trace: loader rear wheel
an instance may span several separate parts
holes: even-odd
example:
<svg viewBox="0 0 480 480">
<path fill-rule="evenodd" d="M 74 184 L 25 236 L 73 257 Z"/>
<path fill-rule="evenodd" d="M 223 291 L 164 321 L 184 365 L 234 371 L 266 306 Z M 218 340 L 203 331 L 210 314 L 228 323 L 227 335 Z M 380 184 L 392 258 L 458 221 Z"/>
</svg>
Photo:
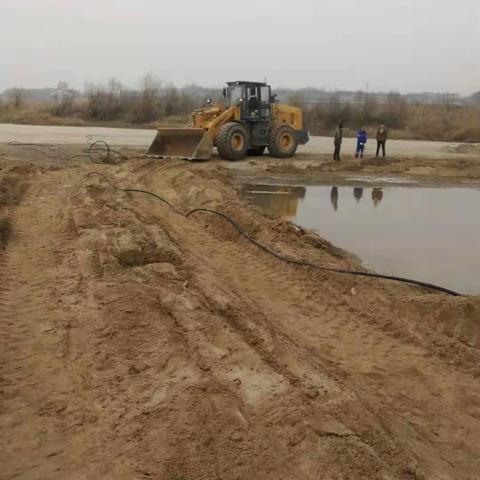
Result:
<svg viewBox="0 0 480 480">
<path fill-rule="evenodd" d="M 292 157 L 296 152 L 298 144 L 296 134 L 293 128 L 288 125 L 280 125 L 273 128 L 270 134 L 269 143 L 269 152 L 273 157 L 284 158 Z"/>
<path fill-rule="evenodd" d="M 229 122 L 220 128 L 216 138 L 216 144 L 220 157 L 226 159 L 235 161 L 243 159 L 247 155 L 248 147 L 248 135 L 246 129 L 241 123 Z"/>
<path fill-rule="evenodd" d="M 265 146 L 262 146 L 258 147 L 252 147 L 248 149 L 247 154 L 249 156 L 259 156 L 263 155 L 264 152 L 266 147 Z"/>
</svg>

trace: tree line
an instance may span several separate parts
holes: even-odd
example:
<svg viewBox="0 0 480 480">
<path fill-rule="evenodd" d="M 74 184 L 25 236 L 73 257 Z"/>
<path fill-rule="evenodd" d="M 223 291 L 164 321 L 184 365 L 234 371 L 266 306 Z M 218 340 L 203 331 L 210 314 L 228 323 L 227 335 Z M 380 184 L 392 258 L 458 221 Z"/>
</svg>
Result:
<svg viewBox="0 0 480 480">
<path fill-rule="evenodd" d="M 330 135 L 338 123 L 343 123 L 346 128 L 346 134 L 352 134 L 361 127 L 370 129 L 383 122 L 388 125 L 394 137 L 421 139 L 480 142 L 480 92 L 469 97 L 467 102 L 458 102 L 458 96 L 447 94 L 435 94 L 435 102 L 411 101 L 411 97 L 395 92 L 379 94 L 362 91 L 353 94 L 349 92 L 329 92 L 312 89 L 296 90 L 277 89 L 279 101 L 303 108 L 305 125 L 313 135 Z M 221 89 L 209 89 L 193 85 L 180 88 L 162 81 L 152 73 L 148 73 L 142 79 L 138 89 L 132 90 L 114 78 L 103 84 L 86 84 L 83 94 L 69 88 L 63 81 L 53 90 L 49 103 L 33 107 L 28 101 L 22 89 L 15 88 L 9 90 L 4 101 L 0 103 L 0 121 L 36 122 L 36 115 L 39 122 L 47 123 L 114 122 L 125 124 L 151 125 L 157 122 L 164 123 L 186 124 L 189 120 L 191 111 L 204 104 L 205 98 L 222 101 Z"/>
</svg>

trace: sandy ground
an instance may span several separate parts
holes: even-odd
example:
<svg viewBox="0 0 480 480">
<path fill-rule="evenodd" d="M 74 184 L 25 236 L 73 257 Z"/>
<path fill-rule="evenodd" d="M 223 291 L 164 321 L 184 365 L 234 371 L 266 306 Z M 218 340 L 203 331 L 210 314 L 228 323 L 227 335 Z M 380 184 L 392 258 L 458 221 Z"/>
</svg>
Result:
<svg viewBox="0 0 480 480">
<path fill-rule="evenodd" d="M 40 126 L 0 124 L 0 143 L 6 143 L 10 141 L 44 143 L 81 144 L 93 139 L 102 139 L 113 145 L 148 147 L 155 136 L 155 130 L 129 129 L 93 127 Z M 394 156 L 412 156 L 423 157 L 427 156 L 439 158 L 452 158 L 460 153 L 464 155 L 480 155 L 480 144 L 459 144 L 443 142 L 396 140 L 390 140 L 388 144 L 388 154 Z M 332 139 L 327 137 L 312 137 L 308 144 L 299 148 L 299 153 L 311 155 L 333 153 Z M 342 149 L 345 155 L 350 156 L 355 151 L 356 141 L 350 138 L 345 138 Z M 366 154 L 373 154 L 375 149 L 375 142 L 371 139 L 367 145 Z"/>
<path fill-rule="evenodd" d="M 26 149 L 0 146 L 0 311 L 0 429 L 0 479 L 154 479 L 177 480 L 228 479 L 475 480 L 480 469 L 480 297 L 454 297 L 388 281 L 351 277 L 285 264 L 251 245 L 223 220 L 200 212 L 186 219 L 155 198 L 143 194 L 122 192 L 119 188 L 142 188 L 162 195 L 183 211 L 198 207 L 215 208 L 229 214 L 254 236 L 277 251 L 330 266 L 361 268 L 352 257 L 311 232 L 299 229 L 282 219 L 267 217 L 237 197 L 230 169 L 222 162 L 191 163 L 134 158 L 112 165 L 91 163 L 82 158 L 66 162 Z M 242 162 L 243 169 L 256 169 L 263 158 Z M 319 168 L 339 168 L 328 161 L 316 159 Z"/>
<path fill-rule="evenodd" d="M 284 180 L 290 176 L 298 182 L 301 178 L 303 184 L 333 182 L 339 181 L 346 183 L 352 181 L 361 182 L 370 179 L 378 179 L 382 183 L 412 184 L 416 183 L 425 184 L 447 183 L 457 185 L 468 183 L 477 185 L 480 180 L 480 155 L 465 155 L 459 154 L 451 156 L 435 157 L 409 156 L 390 156 L 385 159 L 368 156 L 363 159 L 356 159 L 351 156 L 344 156 L 340 162 L 334 162 L 329 155 L 319 155 L 299 154 L 294 158 L 280 161 L 267 156 L 252 158 L 243 162 L 226 163 L 216 159 L 224 168 L 229 170 L 241 177 L 254 177 L 261 180 L 280 178 Z"/>
</svg>

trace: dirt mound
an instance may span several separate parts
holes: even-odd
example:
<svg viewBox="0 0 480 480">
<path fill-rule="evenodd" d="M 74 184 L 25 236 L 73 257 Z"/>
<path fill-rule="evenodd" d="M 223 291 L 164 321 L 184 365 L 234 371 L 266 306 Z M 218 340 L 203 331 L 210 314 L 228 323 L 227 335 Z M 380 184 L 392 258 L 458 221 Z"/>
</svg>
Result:
<svg viewBox="0 0 480 480">
<path fill-rule="evenodd" d="M 217 165 L 168 161 L 133 160 L 117 166 L 96 165 L 94 169 L 105 176 L 85 176 L 89 169 L 74 166 L 29 176 L 25 196 L 9 210 L 17 234 L 6 245 L 0 281 L 0 329 L 9 344 L 0 354 L 3 435 L 0 446 L 5 477 L 45 478 L 286 479 L 346 478 L 367 480 L 439 478 L 457 480 L 475 478 L 480 468 L 480 433 L 478 372 L 479 350 L 459 324 L 475 323 L 479 299 L 453 299 L 418 288 L 375 279 L 362 279 L 285 264 L 246 241 L 225 220 L 204 213 L 185 218 L 160 201 L 142 193 L 125 193 L 118 188 L 143 188 L 163 196 L 184 212 L 196 207 L 213 208 L 229 214 L 255 238 L 282 253 L 333 266 L 359 267 L 351 256 L 313 234 L 277 218 L 267 218 L 238 198 L 225 169 Z"/>
<path fill-rule="evenodd" d="M 416 307 L 422 310 L 422 316 L 428 327 L 444 336 L 456 339 L 473 349 L 480 349 L 480 296 L 473 298 L 466 298 L 452 302 L 451 301 L 433 302 L 424 301 Z"/>
</svg>

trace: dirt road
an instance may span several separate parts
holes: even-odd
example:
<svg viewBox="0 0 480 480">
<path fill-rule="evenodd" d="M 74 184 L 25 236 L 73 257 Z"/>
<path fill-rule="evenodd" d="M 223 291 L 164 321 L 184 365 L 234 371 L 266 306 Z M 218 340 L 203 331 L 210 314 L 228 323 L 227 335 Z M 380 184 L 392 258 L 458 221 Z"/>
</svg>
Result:
<svg viewBox="0 0 480 480">
<path fill-rule="evenodd" d="M 201 211 L 186 219 L 150 195 L 118 190 L 129 186 L 159 193 L 183 211 L 198 207 L 215 208 L 232 216 L 259 240 L 284 253 L 330 266 L 361 268 L 347 253 L 281 219 L 264 217 L 237 197 L 228 172 L 217 162 L 198 164 L 134 159 L 115 165 L 21 162 L 11 156 L 0 161 L 0 333 L 4 347 L 0 352 L 1 479 L 117 479 L 150 478 L 171 480 L 226 479 L 396 479 L 474 480 L 480 470 L 480 298 L 452 297 L 385 281 L 346 276 L 284 264 L 249 243 L 223 220 Z"/>
<path fill-rule="evenodd" d="M 102 139 L 113 145 L 148 147 L 155 136 L 155 130 L 109 128 L 101 127 L 36 126 L 4 124 L 0 124 L 0 143 L 6 143 L 10 141 L 42 143 L 83 144 L 88 140 L 97 139 Z M 390 140 L 388 144 L 388 153 L 392 156 L 410 156 L 448 158 L 480 154 L 480 145 L 469 145 L 463 146 L 456 143 L 401 140 Z M 306 146 L 300 147 L 299 152 L 308 155 L 328 154 L 332 153 L 332 139 L 327 137 L 312 137 L 310 141 Z M 350 157 L 355 150 L 356 141 L 350 138 L 346 138 L 342 147 L 345 156 Z M 374 140 L 369 141 L 366 151 L 367 155 L 374 154 Z"/>
</svg>

